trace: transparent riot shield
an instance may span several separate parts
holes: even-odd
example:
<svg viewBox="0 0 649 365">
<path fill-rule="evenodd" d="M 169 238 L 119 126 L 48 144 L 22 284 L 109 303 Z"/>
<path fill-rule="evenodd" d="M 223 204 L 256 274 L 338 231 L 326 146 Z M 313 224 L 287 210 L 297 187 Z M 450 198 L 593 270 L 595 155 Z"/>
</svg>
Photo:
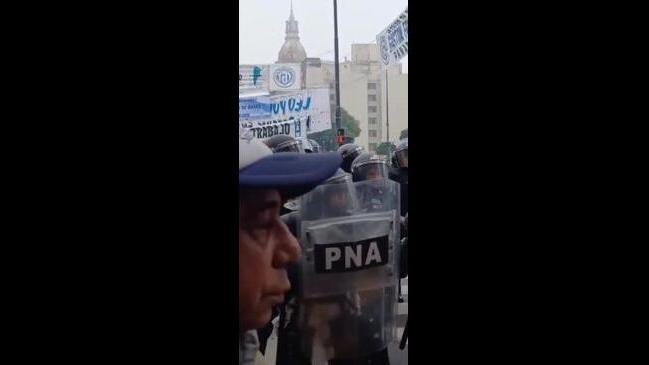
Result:
<svg viewBox="0 0 649 365">
<path fill-rule="evenodd" d="M 362 357 L 383 349 L 395 338 L 395 320 L 397 301 L 400 226 L 399 205 L 399 185 L 391 180 L 352 182 L 322 185 L 300 199 L 301 210 L 297 228 L 302 250 L 300 297 L 302 306 L 299 321 L 303 334 L 303 351 L 316 360 L 351 359 Z"/>
</svg>

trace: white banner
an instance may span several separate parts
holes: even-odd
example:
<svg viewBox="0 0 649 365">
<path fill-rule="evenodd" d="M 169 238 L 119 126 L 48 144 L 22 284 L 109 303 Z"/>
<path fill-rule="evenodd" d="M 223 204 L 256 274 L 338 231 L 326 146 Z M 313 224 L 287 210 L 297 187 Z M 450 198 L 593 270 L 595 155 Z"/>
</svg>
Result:
<svg viewBox="0 0 649 365">
<path fill-rule="evenodd" d="M 270 90 L 273 91 L 300 90 L 302 81 L 301 74 L 301 64 L 297 63 L 290 64 L 270 64 Z"/>
<path fill-rule="evenodd" d="M 269 65 L 239 65 L 239 93 L 248 93 L 258 91 L 268 91 L 269 85 Z"/>
<path fill-rule="evenodd" d="M 390 25 L 377 36 L 377 43 L 379 47 L 381 61 L 386 66 L 394 65 L 405 56 L 408 54 L 408 8 L 406 8 Z"/>
<path fill-rule="evenodd" d="M 250 129 L 256 138 L 267 138 L 277 134 L 286 134 L 295 137 L 304 137 L 308 134 L 331 129 L 331 118 L 328 87 L 320 89 L 310 89 L 278 95 L 264 96 L 250 102 L 250 99 L 240 100 L 240 113 L 239 118 L 240 128 Z"/>
</svg>

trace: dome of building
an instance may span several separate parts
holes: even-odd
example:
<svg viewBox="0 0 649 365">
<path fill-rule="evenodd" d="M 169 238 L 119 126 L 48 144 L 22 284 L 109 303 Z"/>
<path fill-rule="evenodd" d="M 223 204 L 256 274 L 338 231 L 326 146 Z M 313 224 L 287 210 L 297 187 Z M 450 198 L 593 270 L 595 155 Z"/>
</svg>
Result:
<svg viewBox="0 0 649 365">
<path fill-rule="evenodd" d="M 279 53 L 278 62 L 281 63 L 301 63 L 306 57 L 306 52 L 303 47 L 299 41 L 291 40 L 287 40 L 282 47 Z"/>
<path fill-rule="evenodd" d="M 278 59 L 278 63 L 302 63 L 306 58 L 306 52 L 299 39 L 298 28 L 298 23 L 294 17 L 293 8 L 291 2 L 291 10 L 289 19 L 286 22 L 286 33 L 285 42 L 279 52 Z"/>
</svg>

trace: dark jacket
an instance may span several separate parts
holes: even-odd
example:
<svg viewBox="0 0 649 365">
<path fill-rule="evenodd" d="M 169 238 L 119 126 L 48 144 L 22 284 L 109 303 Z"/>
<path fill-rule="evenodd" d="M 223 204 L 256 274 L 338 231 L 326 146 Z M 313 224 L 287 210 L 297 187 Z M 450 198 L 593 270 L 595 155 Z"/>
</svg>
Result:
<svg viewBox="0 0 649 365">
<path fill-rule="evenodd" d="M 392 180 L 400 184 L 400 196 L 401 216 L 405 216 L 408 211 L 408 169 L 394 169 L 394 168 L 390 170 L 389 177 Z"/>
</svg>

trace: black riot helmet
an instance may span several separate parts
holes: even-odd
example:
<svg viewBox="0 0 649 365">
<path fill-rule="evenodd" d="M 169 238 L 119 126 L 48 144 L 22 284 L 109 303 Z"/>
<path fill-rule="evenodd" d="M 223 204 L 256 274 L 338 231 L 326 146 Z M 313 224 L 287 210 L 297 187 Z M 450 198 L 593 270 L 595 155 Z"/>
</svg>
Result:
<svg viewBox="0 0 649 365">
<path fill-rule="evenodd" d="M 339 168 L 335 174 L 313 190 L 312 192 L 302 197 L 301 202 L 306 208 L 300 211 L 302 219 L 309 220 L 321 219 L 326 217 L 345 216 L 352 214 L 357 203 L 356 194 L 352 179 L 350 175 Z"/>
<path fill-rule="evenodd" d="M 276 135 L 271 137 L 264 142 L 274 153 L 283 152 L 304 152 L 299 142 L 294 138 L 288 135 Z"/>
<path fill-rule="evenodd" d="M 296 140 L 300 146 L 301 150 L 306 153 L 314 153 L 313 148 L 310 142 L 307 138 L 303 137 L 297 137 Z"/>
<path fill-rule="evenodd" d="M 392 154 L 392 163 L 393 167 L 397 168 L 408 169 L 408 138 L 400 141 L 395 150 Z"/>
<path fill-rule="evenodd" d="M 341 168 L 347 173 L 351 173 L 351 165 L 355 158 L 356 158 L 363 152 L 363 148 L 353 143 L 349 143 L 339 147 L 338 151 L 341 155 L 343 160 L 341 164 Z"/>
<path fill-rule="evenodd" d="M 354 182 L 370 180 L 385 179 L 389 179 L 389 169 L 386 161 L 381 157 L 376 155 L 372 155 L 368 153 L 362 153 L 354 160 L 351 166 L 353 180 Z"/>
<path fill-rule="evenodd" d="M 308 139 L 313 149 L 312 153 L 317 153 L 322 152 L 321 149 L 321 147 L 318 142 L 312 139 Z"/>
</svg>

